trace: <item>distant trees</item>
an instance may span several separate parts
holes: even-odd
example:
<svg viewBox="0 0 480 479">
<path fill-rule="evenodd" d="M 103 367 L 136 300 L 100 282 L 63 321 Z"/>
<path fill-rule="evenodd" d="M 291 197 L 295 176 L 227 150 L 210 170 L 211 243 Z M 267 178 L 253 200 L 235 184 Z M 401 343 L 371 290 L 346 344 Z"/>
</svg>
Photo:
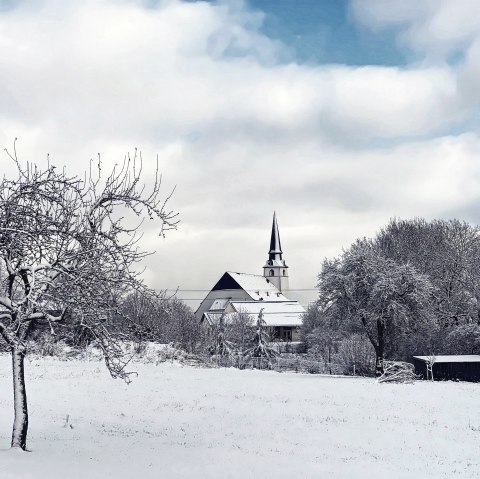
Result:
<svg viewBox="0 0 480 479">
<path fill-rule="evenodd" d="M 124 313 L 120 309 L 118 292 L 139 292 L 146 296 L 156 297 L 155 293 L 146 287 L 135 267 L 148 253 L 139 248 L 138 239 L 139 224 L 127 224 L 123 217 L 129 212 L 134 216 L 158 221 L 161 233 L 175 226 L 174 214 L 166 208 L 166 200 L 160 198 L 160 177 L 154 174 L 151 193 L 147 193 L 142 183 L 142 165 L 140 157 L 128 158 L 108 176 L 102 178 L 100 161 L 85 178 L 67 175 L 65 171 L 50 165 L 42 169 L 33 164 L 21 165 L 14 153 L 11 157 L 17 170 L 17 178 L 1 180 L 0 188 L 0 334 L 12 354 L 15 414 L 11 444 L 13 448 L 26 449 L 28 422 L 27 400 L 24 375 L 24 362 L 27 341 L 38 324 L 46 324 L 54 335 L 57 324 L 72 318 L 93 336 L 103 351 L 107 367 L 113 377 L 128 378 L 122 348 L 108 327 L 114 317 Z"/>
<path fill-rule="evenodd" d="M 344 339 L 359 333 L 368 337 L 375 351 L 377 374 L 381 373 L 383 358 L 410 359 L 413 354 L 472 353 L 480 350 L 480 228 L 455 220 L 436 220 L 429 222 L 418 218 L 411 220 L 394 219 L 373 238 L 356 241 L 337 258 L 325 261 L 319 276 L 319 301 L 304 317 L 303 338 L 319 346 L 321 336 L 324 343 L 332 342 L 332 331 L 320 332 L 328 323 Z M 341 341 L 334 338 L 337 353 Z M 319 340 L 313 341 L 316 334 Z"/>
<path fill-rule="evenodd" d="M 419 272 L 428 276 L 435 289 L 433 307 L 439 325 L 442 329 L 458 324 L 480 321 L 480 228 L 458 220 L 436 220 L 429 222 L 423 219 L 417 218 L 412 220 L 391 220 L 389 224 L 379 232 L 375 240 L 383 256 L 392 260 L 399 264 L 411 264 Z"/>
<path fill-rule="evenodd" d="M 269 360 L 277 356 L 277 352 L 271 345 L 272 337 L 271 332 L 263 316 L 263 309 L 262 307 L 255 322 L 250 314 L 241 311 L 228 313 L 222 313 L 217 315 L 216 323 L 212 325 L 209 335 L 211 339 L 208 350 L 212 355 L 223 356 L 235 356 L 239 361 L 239 365 L 241 359 L 248 360 L 252 358 L 261 358 Z"/>
<path fill-rule="evenodd" d="M 135 291 L 125 297 L 121 302 L 119 315 L 112 326 L 115 331 L 134 341 L 155 341 L 161 343 L 174 343 L 187 352 L 194 352 L 205 343 L 204 330 L 196 319 L 191 308 L 175 297 L 168 297 L 164 294 L 160 293 L 154 297 Z"/>
<path fill-rule="evenodd" d="M 447 352 L 454 354 L 480 354 L 480 324 L 468 323 L 452 327 L 449 331 L 446 338 L 446 344 Z"/>
</svg>

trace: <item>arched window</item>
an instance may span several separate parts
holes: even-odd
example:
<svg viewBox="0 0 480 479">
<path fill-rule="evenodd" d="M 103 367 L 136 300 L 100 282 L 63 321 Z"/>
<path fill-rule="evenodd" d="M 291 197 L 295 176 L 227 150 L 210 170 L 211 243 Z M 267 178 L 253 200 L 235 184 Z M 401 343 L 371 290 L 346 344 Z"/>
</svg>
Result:
<svg viewBox="0 0 480 479">
<path fill-rule="evenodd" d="M 274 276 L 274 271 L 275 270 L 271 269 L 269 271 L 269 276 Z"/>
<path fill-rule="evenodd" d="M 283 276 L 286 276 L 286 271 L 284 268 L 283 272 Z"/>
</svg>

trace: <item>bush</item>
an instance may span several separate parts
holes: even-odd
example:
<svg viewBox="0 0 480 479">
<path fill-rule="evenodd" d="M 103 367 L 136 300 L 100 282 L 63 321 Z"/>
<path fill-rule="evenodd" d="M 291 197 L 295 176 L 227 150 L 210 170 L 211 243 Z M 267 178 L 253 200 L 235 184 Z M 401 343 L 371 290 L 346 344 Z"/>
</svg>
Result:
<svg viewBox="0 0 480 479">
<path fill-rule="evenodd" d="M 72 354 L 76 354 L 76 352 L 62 340 L 57 340 L 56 336 L 48 335 L 40 335 L 36 341 L 30 341 L 28 344 L 28 350 L 30 353 L 37 354 L 41 356 L 49 356 L 61 358 L 65 358 L 71 356 Z"/>
<path fill-rule="evenodd" d="M 360 334 L 354 334 L 341 341 L 338 348 L 338 352 L 336 356 L 339 364 L 341 364 L 343 368 L 343 374 L 356 375 L 363 375 L 370 376 L 375 373 L 375 352 L 371 343 L 366 337 Z"/>
</svg>

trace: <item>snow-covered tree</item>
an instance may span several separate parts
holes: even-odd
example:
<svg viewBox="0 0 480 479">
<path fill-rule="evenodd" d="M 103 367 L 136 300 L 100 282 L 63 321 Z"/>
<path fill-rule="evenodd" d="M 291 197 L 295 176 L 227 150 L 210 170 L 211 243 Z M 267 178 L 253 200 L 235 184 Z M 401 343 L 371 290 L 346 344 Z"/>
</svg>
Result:
<svg viewBox="0 0 480 479">
<path fill-rule="evenodd" d="M 225 356 L 229 356 L 233 354 L 235 350 L 234 345 L 226 338 L 225 315 L 226 314 L 222 313 L 219 318 L 212 344 L 209 349 L 212 355 Z"/>
<path fill-rule="evenodd" d="M 448 351 L 453 354 L 480 354 L 480 325 L 475 323 L 470 324 L 465 324 L 453 327 L 448 334 L 446 339 Z"/>
<path fill-rule="evenodd" d="M 427 275 L 435 288 L 435 300 L 432 304 L 439 327 L 444 331 L 453 326 L 473 322 L 480 322 L 480 227 L 457 220 L 434 220 L 429 222 L 420 218 L 409 220 L 393 219 L 377 236 L 375 240 L 382 255 L 400 264 L 411 264 L 419 272 Z"/>
<path fill-rule="evenodd" d="M 357 242 L 339 258 L 330 261 L 326 260 L 319 278 L 320 296 L 324 312 L 346 321 L 355 320 L 361 324 L 375 351 L 376 357 L 376 375 L 382 375 L 387 335 L 387 330 L 400 324 L 404 330 L 413 327 L 416 322 L 430 320 L 431 300 L 433 289 L 427 276 L 420 274 L 409 264 L 400 265 L 382 256 L 372 241 L 362 240 Z"/>
<path fill-rule="evenodd" d="M 228 323 L 226 327 L 227 338 L 231 341 L 235 348 L 239 353 L 243 353 L 246 349 L 252 336 L 253 324 L 253 320 L 251 316 L 244 311 L 230 313 Z"/>
<path fill-rule="evenodd" d="M 264 358 L 269 360 L 278 356 L 278 352 L 274 348 L 270 346 L 271 339 L 269 330 L 263 316 L 263 308 L 261 308 L 257 318 L 256 329 L 251 343 L 251 347 L 246 351 L 245 356 L 247 357 Z"/>
<path fill-rule="evenodd" d="M 130 212 L 135 217 L 158 220 L 161 234 L 175 226 L 175 215 L 166 209 L 166 199 L 160 199 L 160 176 L 153 175 L 151 193 L 147 194 L 142 181 L 142 164 L 140 155 L 128 157 L 107 176 L 102 178 L 100 160 L 84 178 L 68 176 L 66 172 L 51 165 L 42 169 L 33 164 L 21 165 L 15 153 L 10 155 L 19 174 L 13 179 L 4 178 L 0 183 L 0 260 L 1 264 L 0 303 L 0 333 L 12 354 L 15 414 L 11 444 L 13 448 L 26 449 L 28 422 L 27 400 L 24 375 L 24 360 L 30 333 L 39 322 L 47 323 L 54 335 L 56 323 L 74 316 L 96 339 L 103 351 L 107 366 L 112 376 L 128 379 L 127 362 L 120 345 L 109 331 L 108 324 L 119 312 L 117 291 L 140 291 L 144 294 L 154 295 L 143 283 L 137 265 L 148 253 L 138 247 L 140 222 L 130 226 L 123 218 Z"/>
</svg>

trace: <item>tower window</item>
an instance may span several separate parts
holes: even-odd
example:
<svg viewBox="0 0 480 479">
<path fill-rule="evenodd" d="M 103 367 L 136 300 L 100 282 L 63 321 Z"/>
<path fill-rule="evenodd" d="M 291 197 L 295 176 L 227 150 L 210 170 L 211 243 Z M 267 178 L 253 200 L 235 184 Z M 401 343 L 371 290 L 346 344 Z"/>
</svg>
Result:
<svg viewBox="0 0 480 479">
<path fill-rule="evenodd" d="M 269 276 L 274 276 L 274 271 L 275 270 L 271 269 L 269 271 Z"/>
<path fill-rule="evenodd" d="M 283 272 L 283 276 L 286 276 L 286 271 L 284 268 Z"/>
</svg>

